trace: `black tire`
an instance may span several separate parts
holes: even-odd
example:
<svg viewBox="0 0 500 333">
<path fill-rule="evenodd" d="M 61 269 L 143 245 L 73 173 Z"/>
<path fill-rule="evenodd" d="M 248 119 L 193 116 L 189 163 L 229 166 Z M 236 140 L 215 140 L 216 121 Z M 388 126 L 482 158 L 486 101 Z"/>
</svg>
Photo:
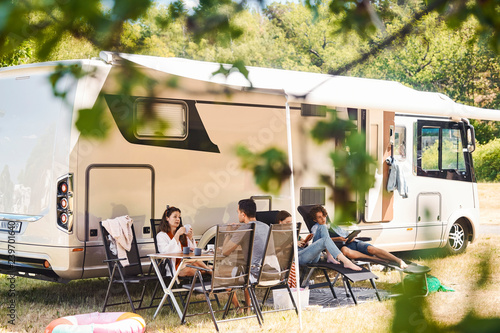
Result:
<svg viewBox="0 0 500 333">
<path fill-rule="evenodd" d="M 446 245 L 445 246 L 445 250 L 447 254 L 456 254 L 463 253 L 466 249 L 468 244 L 469 234 L 469 230 L 467 226 L 463 220 L 457 220 L 452 226 L 449 232 Z"/>
</svg>

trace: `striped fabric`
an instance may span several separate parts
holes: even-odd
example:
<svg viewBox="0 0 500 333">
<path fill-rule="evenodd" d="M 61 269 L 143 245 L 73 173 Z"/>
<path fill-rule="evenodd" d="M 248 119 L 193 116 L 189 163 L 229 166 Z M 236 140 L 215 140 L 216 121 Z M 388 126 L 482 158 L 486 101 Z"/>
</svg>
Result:
<svg viewBox="0 0 500 333">
<path fill-rule="evenodd" d="M 296 288 L 296 271 L 295 262 L 292 262 L 292 263 L 288 280 L 288 284 L 290 288 Z"/>
</svg>

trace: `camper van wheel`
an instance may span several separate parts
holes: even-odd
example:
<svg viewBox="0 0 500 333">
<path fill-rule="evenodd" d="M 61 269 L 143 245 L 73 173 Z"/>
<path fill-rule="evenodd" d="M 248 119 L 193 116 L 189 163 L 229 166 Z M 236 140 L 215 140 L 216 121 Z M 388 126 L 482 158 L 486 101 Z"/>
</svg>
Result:
<svg viewBox="0 0 500 333">
<path fill-rule="evenodd" d="M 445 249 L 448 254 L 458 254 L 464 252 L 468 244 L 468 229 L 463 220 L 457 220 L 452 226 L 449 232 L 448 239 Z"/>
</svg>

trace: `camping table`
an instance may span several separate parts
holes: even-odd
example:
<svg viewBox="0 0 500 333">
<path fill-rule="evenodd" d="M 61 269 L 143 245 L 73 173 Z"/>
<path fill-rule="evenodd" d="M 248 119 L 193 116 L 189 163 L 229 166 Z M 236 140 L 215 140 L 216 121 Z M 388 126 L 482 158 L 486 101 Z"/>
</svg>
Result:
<svg viewBox="0 0 500 333">
<path fill-rule="evenodd" d="M 179 306 L 175 297 L 174 293 L 176 292 L 185 291 L 185 289 L 173 289 L 174 283 L 177 281 L 179 273 L 188 263 L 196 261 L 207 261 L 213 259 L 214 254 L 207 253 L 203 253 L 199 256 L 195 256 L 193 252 L 189 253 L 191 254 L 175 253 L 161 254 L 157 253 L 153 254 L 149 254 L 150 259 L 163 290 L 164 294 L 161 301 L 158 306 L 153 318 L 155 318 L 161 309 L 168 296 L 170 296 L 171 301 L 177 312 L 180 318 L 182 318 L 182 311 Z M 166 259 L 181 259 L 181 262 L 179 266 L 171 280 L 168 286 L 165 283 L 162 276 L 158 264 Z"/>
</svg>

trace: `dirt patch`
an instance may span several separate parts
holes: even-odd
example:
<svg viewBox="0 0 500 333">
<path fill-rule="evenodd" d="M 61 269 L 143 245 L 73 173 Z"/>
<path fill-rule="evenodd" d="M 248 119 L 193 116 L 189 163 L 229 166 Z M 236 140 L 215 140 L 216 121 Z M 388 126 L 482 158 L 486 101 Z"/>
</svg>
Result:
<svg viewBox="0 0 500 333">
<path fill-rule="evenodd" d="M 478 189 L 480 212 L 480 224 L 500 224 L 500 183 L 477 183 Z"/>
</svg>

